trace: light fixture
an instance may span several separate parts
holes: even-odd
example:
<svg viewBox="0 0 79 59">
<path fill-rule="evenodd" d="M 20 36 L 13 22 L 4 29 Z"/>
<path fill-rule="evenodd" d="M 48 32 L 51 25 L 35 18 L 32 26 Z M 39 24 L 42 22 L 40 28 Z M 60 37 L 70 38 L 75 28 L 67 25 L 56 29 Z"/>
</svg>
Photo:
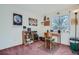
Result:
<svg viewBox="0 0 79 59">
<path fill-rule="evenodd" d="M 79 12 L 79 9 L 76 9 L 72 12 L 76 13 Z"/>
</svg>

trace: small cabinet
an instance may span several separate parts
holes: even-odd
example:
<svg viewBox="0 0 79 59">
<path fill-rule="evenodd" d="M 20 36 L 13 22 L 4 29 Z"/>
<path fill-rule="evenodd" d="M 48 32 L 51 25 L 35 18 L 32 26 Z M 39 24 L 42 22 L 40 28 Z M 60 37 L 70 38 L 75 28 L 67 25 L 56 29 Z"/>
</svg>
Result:
<svg viewBox="0 0 79 59">
<path fill-rule="evenodd" d="M 30 32 L 26 31 L 22 31 L 22 44 L 26 45 L 27 44 L 33 43 L 33 42 L 38 40 L 38 36 L 36 31 L 32 31 Z"/>
</svg>

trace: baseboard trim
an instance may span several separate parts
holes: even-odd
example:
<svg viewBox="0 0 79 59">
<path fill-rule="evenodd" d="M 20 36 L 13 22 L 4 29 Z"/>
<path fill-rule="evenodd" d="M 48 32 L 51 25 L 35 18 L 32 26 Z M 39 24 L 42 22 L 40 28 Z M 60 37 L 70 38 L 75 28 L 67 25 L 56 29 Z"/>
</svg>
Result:
<svg viewBox="0 0 79 59">
<path fill-rule="evenodd" d="M 70 46 L 65 44 L 59 43 L 55 42 L 60 45 L 68 46 Z"/>
<path fill-rule="evenodd" d="M 0 51 L 3 50 L 4 50 L 16 47 L 23 45 L 24 44 L 19 44 L 11 47 L 0 49 Z"/>
</svg>

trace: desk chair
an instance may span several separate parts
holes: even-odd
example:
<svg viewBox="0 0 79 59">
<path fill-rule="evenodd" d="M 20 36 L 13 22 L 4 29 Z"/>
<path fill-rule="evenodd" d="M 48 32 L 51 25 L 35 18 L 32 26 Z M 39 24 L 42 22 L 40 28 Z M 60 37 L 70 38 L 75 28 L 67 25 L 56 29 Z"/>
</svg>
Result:
<svg viewBox="0 0 79 59">
<path fill-rule="evenodd" d="M 55 39 L 52 37 L 51 33 L 46 32 L 45 34 L 44 32 L 45 42 L 45 48 L 49 48 L 51 51 L 52 47 L 53 45 L 54 47 L 54 43 Z"/>
</svg>

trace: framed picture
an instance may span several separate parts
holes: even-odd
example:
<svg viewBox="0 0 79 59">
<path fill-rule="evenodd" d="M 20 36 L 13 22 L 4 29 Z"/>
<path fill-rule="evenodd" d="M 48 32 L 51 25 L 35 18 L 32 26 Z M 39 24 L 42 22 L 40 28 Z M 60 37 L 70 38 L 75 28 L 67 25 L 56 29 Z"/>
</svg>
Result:
<svg viewBox="0 0 79 59">
<path fill-rule="evenodd" d="M 14 13 L 13 14 L 13 25 L 22 25 L 22 15 Z"/>
<path fill-rule="evenodd" d="M 29 25 L 32 26 L 37 26 L 37 19 L 33 18 L 29 18 Z"/>
</svg>

